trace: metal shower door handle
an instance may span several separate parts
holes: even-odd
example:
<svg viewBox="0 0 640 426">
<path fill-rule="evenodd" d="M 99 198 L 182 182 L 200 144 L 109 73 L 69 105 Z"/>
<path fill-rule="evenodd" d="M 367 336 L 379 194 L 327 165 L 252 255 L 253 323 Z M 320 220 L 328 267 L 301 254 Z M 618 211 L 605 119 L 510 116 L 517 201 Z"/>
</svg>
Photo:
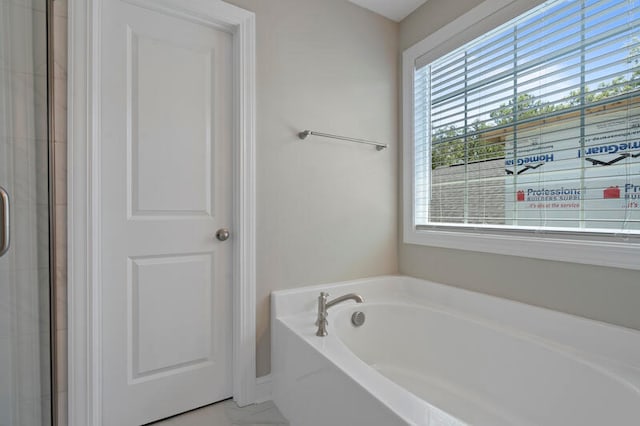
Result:
<svg viewBox="0 0 640 426">
<path fill-rule="evenodd" d="M 9 196 L 4 188 L 0 187 L 0 200 L 2 216 L 2 225 L 0 231 L 0 257 L 4 255 L 8 251 L 10 242 L 10 211 L 9 213 L 10 203 Z"/>
</svg>

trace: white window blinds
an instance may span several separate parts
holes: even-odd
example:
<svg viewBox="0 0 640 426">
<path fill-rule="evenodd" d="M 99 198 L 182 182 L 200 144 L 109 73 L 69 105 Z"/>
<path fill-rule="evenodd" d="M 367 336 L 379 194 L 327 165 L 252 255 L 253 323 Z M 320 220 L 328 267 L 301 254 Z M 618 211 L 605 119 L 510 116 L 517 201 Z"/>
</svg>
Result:
<svg viewBox="0 0 640 426">
<path fill-rule="evenodd" d="M 428 64 L 417 66 L 414 73 L 414 216 L 416 225 L 433 227 L 460 226 L 640 234 L 640 7 L 638 0 L 554 0 L 543 4 L 522 16 Z"/>
</svg>

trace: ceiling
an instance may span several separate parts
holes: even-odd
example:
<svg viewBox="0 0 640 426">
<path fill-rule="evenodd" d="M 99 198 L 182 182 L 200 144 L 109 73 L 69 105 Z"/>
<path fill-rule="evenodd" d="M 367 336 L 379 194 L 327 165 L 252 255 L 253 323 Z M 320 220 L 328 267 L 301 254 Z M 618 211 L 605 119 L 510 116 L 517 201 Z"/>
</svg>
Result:
<svg viewBox="0 0 640 426">
<path fill-rule="evenodd" d="M 368 9 L 395 21 L 399 22 L 428 0 L 349 0 L 349 1 L 362 7 Z"/>
</svg>

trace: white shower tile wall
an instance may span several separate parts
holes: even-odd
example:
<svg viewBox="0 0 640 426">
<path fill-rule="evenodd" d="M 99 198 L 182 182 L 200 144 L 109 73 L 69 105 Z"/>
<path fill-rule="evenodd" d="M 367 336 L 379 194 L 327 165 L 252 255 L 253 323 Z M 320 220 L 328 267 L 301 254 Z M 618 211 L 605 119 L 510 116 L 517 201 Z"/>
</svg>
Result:
<svg viewBox="0 0 640 426">
<path fill-rule="evenodd" d="M 66 234 L 67 206 L 67 131 L 66 127 L 67 113 L 67 0 L 53 0 L 53 45 L 54 121 L 54 148 L 53 152 L 55 165 L 54 173 L 55 191 L 55 239 L 56 263 L 53 273 L 55 273 L 56 295 L 55 307 L 56 311 L 56 336 L 57 404 L 58 426 L 64 426 L 68 425 L 67 406 L 67 290 L 67 258 L 66 254 L 67 242 Z"/>
<path fill-rule="evenodd" d="M 45 15 L 43 9 L 28 1 L 0 0 L 0 181 L 9 194 L 12 207 L 11 248 L 0 261 L 0 364 L 4 367 L 0 373 L 0 424 L 30 425 L 35 424 L 49 425 L 47 408 L 50 393 L 48 278 L 48 246 L 46 238 L 40 238 L 48 233 L 47 143 L 46 102 Z"/>
</svg>

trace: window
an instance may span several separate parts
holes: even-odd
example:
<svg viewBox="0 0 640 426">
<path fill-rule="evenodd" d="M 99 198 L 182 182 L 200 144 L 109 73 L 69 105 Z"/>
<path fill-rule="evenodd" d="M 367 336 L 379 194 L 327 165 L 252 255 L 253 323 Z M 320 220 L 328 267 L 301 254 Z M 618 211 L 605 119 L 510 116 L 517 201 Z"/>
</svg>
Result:
<svg viewBox="0 0 640 426">
<path fill-rule="evenodd" d="M 539 249 L 560 243 L 584 248 L 586 242 L 601 248 L 624 247 L 637 255 L 640 238 L 640 3 L 636 0 L 551 0 L 490 31 L 442 55 L 443 45 L 451 44 L 451 37 L 436 33 L 443 43 L 434 49 L 434 40 L 427 40 L 405 52 L 405 68 L 411 68 L 405 82 L 405 110 L 411 115 L 405 118 L 405 159 L 405 187 L 411 216 L 405 219 L 405 240 L 458 248 L 487 247 L 492 244 L 486 237 L 505 247 L 488 251 L 511 253 L 508 240 L 538 239 Z M 467 242 L 440 244 L 436 242 L 462 236 L 475 237 L 475 247 Z M 479 23 L 469 26 L 477 32 L 483 20 L 475 18 Z M 460 23 L 444 30 L 454 34 Z M 591 259 L 597 254 L 594 250 L 587 258 Z M 500 11 L 484 13 L 489 17 Z M 463 20 L 479 11 L 471 11 Z M 616 266 L 628 266 L 626 260 Z"/>
</svg>

